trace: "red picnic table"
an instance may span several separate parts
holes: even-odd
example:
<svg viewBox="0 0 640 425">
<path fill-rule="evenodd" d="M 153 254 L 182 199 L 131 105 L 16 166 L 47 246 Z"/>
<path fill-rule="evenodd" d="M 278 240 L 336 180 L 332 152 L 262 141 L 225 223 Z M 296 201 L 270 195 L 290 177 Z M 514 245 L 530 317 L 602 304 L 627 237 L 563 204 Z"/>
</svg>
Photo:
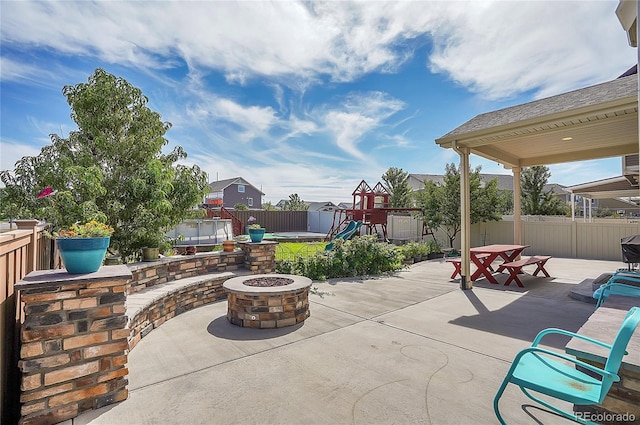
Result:
<svg viewBox="0 0 640 425">
<path fill-rule="evenodd" d="M 498 281 L 493 277 L 492 273 L 491 265 L 499 256 L 504 260 L 503 263 L 508 263 L 514 261 L 522 252 L 526 248 L 530 245 L 512 245 L 495 244 L 485 246 L 470 248 L 470 260 L 477 266 L 477 270 L 471 275 L 471 280 L 474 281 L 484 275 L 490 283 L 498 284 Z"/>
</svg>

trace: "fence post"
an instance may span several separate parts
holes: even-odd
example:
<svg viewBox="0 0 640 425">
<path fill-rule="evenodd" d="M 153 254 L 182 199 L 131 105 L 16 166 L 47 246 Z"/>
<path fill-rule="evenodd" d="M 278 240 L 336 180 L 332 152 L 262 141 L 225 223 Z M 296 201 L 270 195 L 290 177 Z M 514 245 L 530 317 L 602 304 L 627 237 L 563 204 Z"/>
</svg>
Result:
<svg viewBox="0 0 640 425">
<path fill-rule="evenodd" d="M 15 220 L 18 230 L 32 230 L 31 240 L 27 249 L 26 274 L 36 269 L 38 264 L 37 260 L 38 252 L 38 227 L 39 221 L 35 219 L 26 219 L 24 220 Z"/>
</svg>

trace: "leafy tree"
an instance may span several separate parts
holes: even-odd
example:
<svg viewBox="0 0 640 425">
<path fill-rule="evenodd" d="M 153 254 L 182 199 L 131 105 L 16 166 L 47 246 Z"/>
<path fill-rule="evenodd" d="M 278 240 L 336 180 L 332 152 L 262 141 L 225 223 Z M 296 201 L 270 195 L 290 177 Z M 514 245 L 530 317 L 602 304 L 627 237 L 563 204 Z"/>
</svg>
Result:
<svg viewBox="0 0 640 425">
<path fill-rule="evenodd" d="M 549 190 L 545 191 L 544 188 L 551 174 L 547 166 L 533 166 L 523 170 L 521 174 L 521 197 L 522 213 L 526 215 L 565 215 L 567 211 L 567 206 Z"/>
<path fill-rule="evenodd" d="M 514 210 L 513 205 L 513 191 L 509 190 L 502 190 L 498 189 L 498 198 L 499 196 L 497 208 L 501 215 L 512 214 Z"/>
<path fill-rule="evenodd" d="M 0 177 L 6 188 L 1 209 L 13 217 L 36 217 L 46 219 L 56 227 L 65 227 L 77 221 L 98 220 L 113 225 L 112 247 L 126 258 L 137 254 L 138 248 L 164 241 L 164 232 L 179 223 L 204 196 L 207 182 L 205 173 L 196 166 L 189 167 L 175 163 L 188 156 L 179 145 L 166 155 L 161 150 L 169 141 L 164 137 L 171 125 L 162 121 L 160 115 L 147 107 L 148 100 L 141 91 L 122 78 L 110 74 L 97 68 L 86 83 L 63 87 L 62 92 L 71 108 L 71 116 L 79 128 L 66 138 L 52 133 L 50 142 L 36 157 L 24 157 L 16 163 L 15 169 L 2 171 Z M 57 194 L 40 200 L 36 196 L 44 187 L 51 187 Z"/>
<path fill-rule="evenodd" d="M 425 181 L 424 190 L 417 193 L 416 198 L 418 205 L 421 209 L 422 218 L 431 229 L 440 229 L 445 232 L 449 240 L 449 245 L 452 249 L 454 242 L 461 228 L 460 183 L 460 170 L 453 164 L 447 164 L 444 177 L 444 185 L 430 181 Z M 493 179 L 483 185 L 480 176 L 481 167 L 478 167 L 470 172 L 470 197 L 471 223 L 501 220 L 501 215 L 496 207 L 499 202 L 499 193 L 497 187 L 497 179 Z"/>
<path fill-rule="evenodd" d="M 408 183 L 408 173 L 399 168 L 391 167 L 382 176 L 382 178 L 386 184 L 385 187 L 390 194 L 389 203 L 389 207 L 406 208 L 412 206 L 412 190 Z"/>
<path fill-rule="evenodd" d="M 249 210 L 249 208 L 246 204 L 242 203 L 237 203 L 233 206 L 234 210 L 244 211 Z"/>
<path fill-rule="evenodd" d="M 297 193 L 289 195 L 289 200 L 285 201 L 284 205 L 283 210 L 296 211 L 304 211 L 308 210 L 308 205 L 301 199 Z"/>
<path fill-rule="evenodd" d="M 262 209 L 266 210 L 267 211 L 275 211 L 276 209 L 276 207 L 269 201 L 267 202 L 262 204 Z"/>
</svg>

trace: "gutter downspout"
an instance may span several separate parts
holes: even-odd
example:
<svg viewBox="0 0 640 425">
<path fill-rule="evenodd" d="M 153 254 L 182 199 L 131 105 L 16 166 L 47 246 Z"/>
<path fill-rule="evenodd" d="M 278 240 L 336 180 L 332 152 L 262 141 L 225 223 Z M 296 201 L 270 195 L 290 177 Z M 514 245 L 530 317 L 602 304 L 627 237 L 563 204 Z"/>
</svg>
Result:
<svg viewBox="0 0 640 425">
<path fill-rule="evenodd" d="M 455 139 L 452 143 L 452 148 L 460 157 L 460 170 L 461 168 L 460 185 L 461 215 L 461 277 L 460 288 L 463 290 L 472 289 L 472 285 L 470 269 L 470 196 L 469 173 L 469 148 L 459 148 Z"/>
</svg>

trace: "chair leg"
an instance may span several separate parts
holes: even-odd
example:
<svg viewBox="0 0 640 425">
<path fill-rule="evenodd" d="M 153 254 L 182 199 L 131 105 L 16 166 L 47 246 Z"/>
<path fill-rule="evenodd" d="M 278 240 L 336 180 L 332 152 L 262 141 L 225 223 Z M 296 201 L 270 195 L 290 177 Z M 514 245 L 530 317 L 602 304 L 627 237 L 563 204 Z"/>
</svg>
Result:
<svg viewBox="0 0 640 425">
<path fill-rule="evenodd" d="M 505 389 L 509 382 L 508 378 L 511 376 L 507 374 L 496 394 L 494 398 L 494 412 L 501 425 L 507 425 L 506 421 L 503 418 L 499 410 L 499 405 L 498 407 L 499 400 L 501 397 Z"/>
</svg>

